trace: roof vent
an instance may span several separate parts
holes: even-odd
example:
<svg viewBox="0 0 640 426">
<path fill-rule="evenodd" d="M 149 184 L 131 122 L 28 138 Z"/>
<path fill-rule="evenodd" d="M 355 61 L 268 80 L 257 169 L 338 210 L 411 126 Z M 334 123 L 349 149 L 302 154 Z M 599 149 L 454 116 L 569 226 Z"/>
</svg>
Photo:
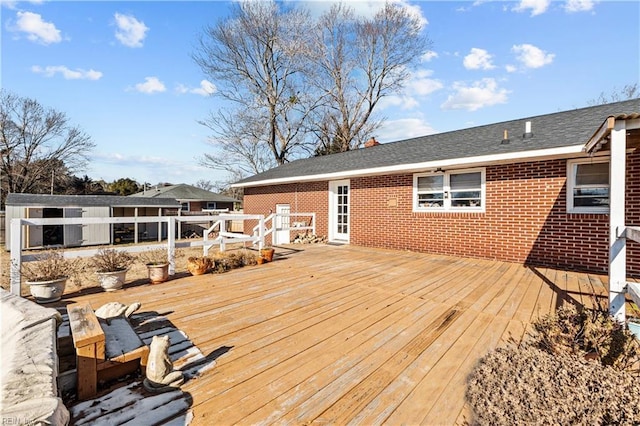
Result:
<svg viewBox="0 0 640 426">
<path fill-rule="evenodd" d="M 524 138 L 522 139 L 528 139 L 533 137 L 533 134 L 531 128 L 531 121 L 527 121 L 525 124 L 525 132 L 522 137 Z"/>
<path fill-rule="evenodd" d="M 374 138 L 376 137 L 371 137 L 370 139 L 365 142 L 364 147 L 367 148 L 379 145 L 381 144 Z"/>
<path fill-rule="evenodd" d="M 501 145 L 508 144 L 510 143 L 510 140 L 508 136 L 508 130 L 505 129 L 503 134 L 503 138 L 501 142 Z"/>
</svg>

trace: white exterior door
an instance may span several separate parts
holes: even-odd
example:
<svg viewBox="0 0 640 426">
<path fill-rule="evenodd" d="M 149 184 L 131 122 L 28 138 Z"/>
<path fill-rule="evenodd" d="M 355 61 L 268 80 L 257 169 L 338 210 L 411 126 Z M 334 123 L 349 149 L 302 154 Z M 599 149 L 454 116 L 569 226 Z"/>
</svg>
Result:
<svg viewBox="0 0 640 426">
<path fill-rule="evenodd" d="M 273 242 L 274 245 L 279 244 L 290 244 L 290 230 L 287 228 L 290 228 L 290 216 L 280 216 L 290 214 L 290 204 L 277 204 L 276 208 L 275 227 L 276 229 L 274 233 Z"/>
<path fill-rule="evenodd" d="M 64 225 L 64 247 L 74 247 L 81 246 L 83 241 L 83 226 L 76 224 L 74 225 Z M 82 208 L 64 208 L 64 218 L 79 218 L 83 216 Z"/>
<path fill-rule="evenodd" d="M 329 241 L 349 243 L 350 221 L 350 180 L 342 180 L 330 182 L 329 189 Z"/>
<path fill-rule="evenodd" d="M 26 248 L 37 247 L 43 246 L 43 225 L 38 225 L 36 226 L 27 226 L 27 243 Z M 43 218 L 43 208 L 28 208 L 26 214 L 26 218 Z"/>
</svg>

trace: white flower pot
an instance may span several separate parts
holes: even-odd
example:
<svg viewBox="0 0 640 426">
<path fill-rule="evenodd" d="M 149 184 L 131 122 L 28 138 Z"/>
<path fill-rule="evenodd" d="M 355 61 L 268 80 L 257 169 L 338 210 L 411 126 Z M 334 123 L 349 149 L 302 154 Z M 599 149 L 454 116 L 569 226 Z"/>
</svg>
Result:
<svg viewBox="0 0 640 426">
<path fill-rule="evenodd" d="M 64 291 L 68 277 L 45 281 L 26 281 L 30 288 L 31 295 L 35 298 L 36 302 L 41 304 L 54 302 L 60 300 L 64 292 Z"/>
<path fill-rule="evenodd" d="M 128 270 L 120 270 L 122 271 L 102 272 L 97 272 L 98 280 L 102 288 L 106 291 L 115 291 L 121 289 L 123 286 L 126 278 L 126 274 Z"/>
</svg>

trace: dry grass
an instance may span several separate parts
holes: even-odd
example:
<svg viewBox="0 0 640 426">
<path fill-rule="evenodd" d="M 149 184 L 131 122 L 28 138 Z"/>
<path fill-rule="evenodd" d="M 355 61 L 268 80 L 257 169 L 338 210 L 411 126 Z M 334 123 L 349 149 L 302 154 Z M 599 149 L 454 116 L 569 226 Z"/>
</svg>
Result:
<svg viewBox="0 0 640 426">
<path fill-rule="evenodd" d="M 79 260 L 79 272 L 67 282 L 65 293 L 70 293 L 77 292 L 84 289 L 100 288 L 96 274 L 96 269 L 91 266 L 91 259 L 87 257 Z M 202 256 L 202 247 L 192 247 L 176 249 L 176 274 L 187 272 L 187 262 L 189 257 L 196 256 Z M 9 290 L 10 286 L 10 252 L 3 250 L 0 253 L 0 286 L 5 289 Z M 148 279 L 147 267 L 142 261 L 137 260 L 130 268 L 127 274 L 126 282 Z M 249 249 L 245 249 L 240 247 L 228 248 L 226 253 L 232 253 L 242 258 L 243 253 L 257 253 L 257 251 Z M 25 284 L 23 279 L 22 288 L 22 295 L 29 295 L 29 287 Z M 219 257 L 216 250 L 209 251 L 209 256 L 213 258 Z M 123 250 L 127 246 L 117 246 L 118 250 Z"/>
</svg>

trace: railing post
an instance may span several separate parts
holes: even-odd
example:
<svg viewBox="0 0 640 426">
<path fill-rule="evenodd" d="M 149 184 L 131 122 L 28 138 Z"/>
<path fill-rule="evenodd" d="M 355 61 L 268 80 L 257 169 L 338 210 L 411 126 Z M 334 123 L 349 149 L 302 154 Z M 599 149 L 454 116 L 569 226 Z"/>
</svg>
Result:
<svg viewBox="0 0 640 426">
<path fill-rule="evenodd" d="M 260 249 L 264 248 L 265 244 L 265 219 L 264 215 L 260 215 L 259 222 L 259 231 L 258 235 L 259 237 L 259 241 L 258 248 Z"/>
<path fill-rule="evenodd" d="M 626 177 L 626 135 L 625 122 L 617 119 L 611 132 L 609 169 L 610 181 L 609 244 L 609 275 L 608 279 L 609 295 L 609 313 L 620 322 L 625 322 L 626 253 L 626 239 L 623 234 L 620 238 L 617 231 L 625 229 L 625 199 Z"/>
<path fill-rule="evenodd" d="M 18 218 L 11 219 L 10 228 L 11 235 L 10 248 L 10 290 L 13 295 L 21 296 L 21 279 L 22 243 L 22 220 Z"/>
<path fill-rule="evenodd" d="M 176 220 L 174 216 L 167 216 L 168 235 L 167 242 L 167 246 L 169 265 L 169 275 L 175 275 L 175 240 Z"/>
<path fill-rule="evenodd" d="M 316 212 L 312 213 L 312 235 L 316 235 Z"/>
<path fill-rule="evenodd" d="M 207 256 L 208 254 L 208 244 L 209 230 L 211 229 L 212 225 L 203 230 L 203 256 Z"/>
</svg>

